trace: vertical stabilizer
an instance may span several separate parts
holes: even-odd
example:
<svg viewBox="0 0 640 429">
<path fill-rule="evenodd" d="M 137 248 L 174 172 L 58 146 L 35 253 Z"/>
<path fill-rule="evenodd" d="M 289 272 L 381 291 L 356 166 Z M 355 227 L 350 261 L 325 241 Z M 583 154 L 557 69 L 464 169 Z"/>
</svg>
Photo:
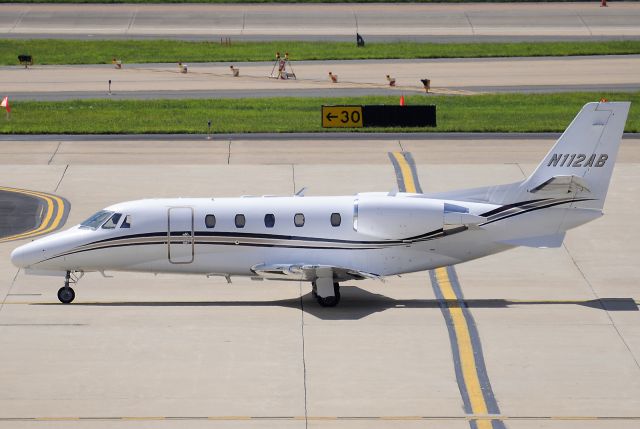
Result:
<svg viewBox="0 0 640 429">
<path fill-rule="evenodd" d="M 543 198 L 548 196 L 573 198 L 581 200 L 578 207 L 602 209 L 609 185 L 631 102 L 594 102 L 585 105 L 530 177 L 521 184 L 519 197 L 524 200 L 536 196 Z"/>
</svg>

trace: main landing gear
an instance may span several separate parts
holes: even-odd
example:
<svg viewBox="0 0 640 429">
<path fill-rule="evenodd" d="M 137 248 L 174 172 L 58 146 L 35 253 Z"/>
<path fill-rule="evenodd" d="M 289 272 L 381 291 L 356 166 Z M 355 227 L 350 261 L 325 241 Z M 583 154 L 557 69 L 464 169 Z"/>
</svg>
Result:
<svg viewBox="0 0 640 429">
<path fill-rule="evenodd" d="M 335 282 L 331 279 L 318 278 L 316 281 L 312 282 L 312 294 L 321 306 L 326 307 L 334 307 L 340 302 L 340 287 L 338 282 Z"/>
<path fill-rule="evenodd" d="M 71 271 L 67 271 L 65 278 L 65 285 L 59 289 L 57 295 L 59 300 L 64 304 L 68 304 L 72 302 L 75 297 L 75 293 L 74 289 L 69 286 L 71 282 L 71 284 L 76 284 L 80 277 L 74 275 Z"/>
</svg>

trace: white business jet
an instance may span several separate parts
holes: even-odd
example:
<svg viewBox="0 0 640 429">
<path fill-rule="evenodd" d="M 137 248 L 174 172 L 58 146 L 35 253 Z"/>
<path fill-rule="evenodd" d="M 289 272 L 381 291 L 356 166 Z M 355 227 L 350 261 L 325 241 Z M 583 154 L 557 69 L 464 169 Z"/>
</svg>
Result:
<svg viewBox="0 0 640 429">
<path fill-rule="evenodd" d="M 307 197 L 301 195 L 230 198 L 200 198 L 152 199 L 118 203 L 98 212 L 72 228 L 34 241 L 15 249 L 11 255 L 12 262 L 27 273 L 65 276 L 65 284 L 58 292 L 59 301 L 69 304 L 76 294 L 70 286 L 87 272 L 117 271 L 219 275 L 230 281 L 231 276 L 311 282 L 313 294 L 322 306 L 335 306 L 340 300 L 339 283 L 350 280 L 375 279 L 451 265 L 489 255 L 518 246 L 541 247 L 560 247 L 567 230 L 600 218 L 630 105 L 628 102 L 587 103 L 528 179 L 517 183 L 434 194 L 396 193 L 363 193 L 353 196 Z"/>
</svg>

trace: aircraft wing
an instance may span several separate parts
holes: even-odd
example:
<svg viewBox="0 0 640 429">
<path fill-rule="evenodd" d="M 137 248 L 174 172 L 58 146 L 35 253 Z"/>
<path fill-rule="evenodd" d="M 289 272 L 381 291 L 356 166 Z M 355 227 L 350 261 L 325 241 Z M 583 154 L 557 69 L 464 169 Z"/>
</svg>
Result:
<svg viewBox="0 0 640 429">
<path fill-rule="evenodd" d="M 319 278 L 326 277 L 332 277 L 336 282 L 352 280 L 374 279 L 384 281 L 382 277 L 376 274 L 360 271 L 360 270 L 343 267 L 323 265 L 302 264 L 260 264 L 252 267 L 252 271 L 258 276 L 265 279 L 278 280 L 290 280 L 313 281 Z"/>
</svg>

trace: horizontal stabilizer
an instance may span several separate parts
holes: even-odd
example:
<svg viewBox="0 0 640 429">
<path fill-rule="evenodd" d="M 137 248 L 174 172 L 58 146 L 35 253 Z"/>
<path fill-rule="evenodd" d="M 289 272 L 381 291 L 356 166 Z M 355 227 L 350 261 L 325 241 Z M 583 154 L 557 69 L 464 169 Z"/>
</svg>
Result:
<svg viewBox="0 0 640 429">
<path fill-rule="evenodd" d="M 573 175 L 556 175 L 531 189 L 529 192 L 534 193 L 549 194 L 566 196 L 566 194 L 586 192 L 591 192 L 586 182 L 583 178 Z"/>
<path fill-rule="evenodd" d="M 550 235 L 533 237 L 522 238 L 511 240 L 499 241 L 502 243 L 515 246 L 521 246 L 537 248 L 557 248 L 562 246 L 563 240 L 565 236 L 565 232 Z"/>
</svg>

